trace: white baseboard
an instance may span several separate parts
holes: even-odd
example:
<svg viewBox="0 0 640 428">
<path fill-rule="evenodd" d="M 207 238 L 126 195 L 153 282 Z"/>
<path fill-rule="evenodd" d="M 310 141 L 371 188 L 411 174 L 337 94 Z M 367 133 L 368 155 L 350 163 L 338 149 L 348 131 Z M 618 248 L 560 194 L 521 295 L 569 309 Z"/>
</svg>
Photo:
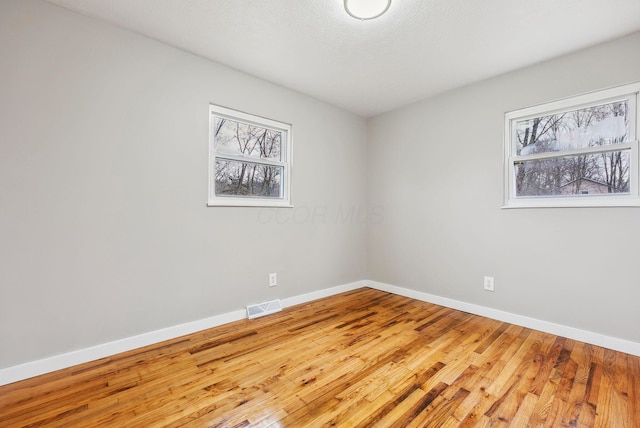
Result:
<svg viewBox="0 0 640 428">
<path fill-rule="evenodd" d="M 142 334 L 50 357 L 7 368 L 0 370 L 0 386 L 87 362 L 168 340 L 231 322 L 246 318 L 246 310 L 242 309 L 201 320 L 190 322 Z"/>
<path fill-rule="evenodd" d="M 516 314 L 435 295 L 374 281 L 365 281 L 368 287 L 446 307 L 459 310 L 505 322 L 568 338 L 630 354 L 640 356 L 640 343 L 630 341 L 576 328 L 528 317 Z"/>
<path fill-rule="evenodd" d="M 150 332 L 126 338 L 67 353 L 53 356 L 0 370 L 0 386 L 91 361 L 150 345 L 200 331 L 247 318 L 246 309 L 241 309 L 227 313 Z M 356 289 L 366 286 L 366 281 L 359 281 L 288 298 L 282 300 L 283 306 L 287 307 Z"/>
<path fill-rule="evenodd" d="M 633 355 L 640 356 L 640 343 L 630 341 L 507 312 L 379 282 L 363 280 L 283 299 L 282 304 L 287 307 L 311 301 L 364 287 L 368 287 L 494 319 L 596 345 Z M 196 321 L 186 323 L 99 345 L 7 368 L 0 370 L 0 386 L 69 367 L 175 338 L 246 318 L 246 310 L 242 309 Z"/>
<path fill-rule="evenodd" d="M 285 308 L 291 306 L 304 303 L 345 292 L 365 287 L 368 285 L 368 281 L 362 280 L 325 289 L 289 298 L 282 299 L 282 303 Z"/>
</svg>

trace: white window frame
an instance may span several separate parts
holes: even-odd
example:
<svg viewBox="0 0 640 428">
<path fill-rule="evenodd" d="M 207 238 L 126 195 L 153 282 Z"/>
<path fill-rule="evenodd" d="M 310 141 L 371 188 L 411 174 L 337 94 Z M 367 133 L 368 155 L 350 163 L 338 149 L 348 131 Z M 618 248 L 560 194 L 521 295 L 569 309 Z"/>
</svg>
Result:
<svg viewBox="0 0 640 428">
<path fill-rule="evenodd" d="M 291 198 L 292 144 L 292 125 L 278 121 L 216 105 L 210 103 L 209 126 L 209 187 L 208 206 L 233 206 L 256 207 L 292 207 Z M 247 162 L 272 166 L 282 167 L 281 188 L 282 197 L 276 198 L 271 198 L 235 195 L 216 195 L 215 186 L 215 177 L 216 159 L 221 159 L 240 162 Z M 221 118 L 274 130 L 282 132 L 281 160 L 256 158 L 247 156 L 216 152 L 214 137 L 216 118 Z"/>
<path fill-rule="evenodd" d="M 572 97 L 532 107 L 505 113 L 504 146 L 504 208 L 559 207 L 600 207 L 623 206 L 640 206 L 639 159 L 638 127 L 640 123 L 640 82 L 628 84 Z M 630 149 L 630 162 L 629 193 L 598 195 L 594 194 L 566 196 L 516 196 L 515 167 L 518 162 L 585 154 L 593 154 Z M 516 155 L 516 122 L 542 116 L 555 114 L 623 100 L 629 100 L 629 121 L 630 141 L 625 143 L 558 152 L 551 152 L 523 155 Z"/>
</svg>

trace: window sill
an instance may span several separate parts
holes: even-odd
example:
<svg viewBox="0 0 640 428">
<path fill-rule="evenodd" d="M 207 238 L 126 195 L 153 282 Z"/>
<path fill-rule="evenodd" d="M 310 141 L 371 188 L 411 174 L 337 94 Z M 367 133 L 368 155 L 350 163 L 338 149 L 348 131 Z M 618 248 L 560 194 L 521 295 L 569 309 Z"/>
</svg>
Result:
<svg viewBox="0 0 640 428">
<path fill-rule="evenodd" d="M 523 198 L 506 202 L 501 208 L 506 209 L 537 208 L 596 208 L 601 207 L 605 208 L 610 207 L 640 207 L 640 198 L 631 196 L 621 197 L 606 197 L 584 197 L 562 198 L 549 197 L 545 198 Z"/>
<path fill-rule="evenodd" d="M 215 200 L 217 201 L 209 201 L 207 204 L 208 207 L 247 207 L 270 208 L 294 208 L 294 206 L 288 202 L 276 202 L 260 200 L 251 201 L 235 200 L 221 201 Z"/>
</svg>

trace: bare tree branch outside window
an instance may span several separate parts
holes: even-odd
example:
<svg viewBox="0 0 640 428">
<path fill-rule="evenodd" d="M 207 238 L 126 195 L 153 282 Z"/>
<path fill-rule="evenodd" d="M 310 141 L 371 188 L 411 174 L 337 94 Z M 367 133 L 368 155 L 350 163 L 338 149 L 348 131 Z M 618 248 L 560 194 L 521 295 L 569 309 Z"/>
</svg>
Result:
<svg viewBox="0 0 640 428">
<path fill-rule="evenodd" d="M 640 206 L 640 145 L 638 128 L 640 121 L 640 82 L 636 82 L 591 92 L 516 110 L 505 113 L 504 176 L 504 208 L 555 207 Z"/>
<path fill-rule="evenodd" d="M 289 126 L 284 124 L 219 107 L 212 106 L 212 125 L 211 148 L 214 155 L 210 165 L 213 183 L 214 198 L 223 197 L 228 201 L 234 198 L 258 198 L 264 200 L 272 199 L 285 200 L 288 196 L 287 179 L 290 160 L 287 153 L 289 141 Z M 217 114 L 218 110 L 225 114 Z M 238 117 L 232 117 L 235 112 Z"/>
<path fill-rule="evenodd" d="M 629 193 L 630 155 L 629 150 L 621 151 L 608 151 L 596 154 L 562 156 L 562 152 L 593 147 L 614 146 L 628 140 L 629 128 L 628 105 L 626 101 L 595 106 L 564 113 L 538 117 L 522 121 L 516 123 L 516 151 L 518 155 L 528 155 L 546 153 L 558 153 L 558 157 L 519 162 L 516 166 L 516 196 L 538 196 L 583 194 L 590 191 L 600 193 Z"/>
</svg>

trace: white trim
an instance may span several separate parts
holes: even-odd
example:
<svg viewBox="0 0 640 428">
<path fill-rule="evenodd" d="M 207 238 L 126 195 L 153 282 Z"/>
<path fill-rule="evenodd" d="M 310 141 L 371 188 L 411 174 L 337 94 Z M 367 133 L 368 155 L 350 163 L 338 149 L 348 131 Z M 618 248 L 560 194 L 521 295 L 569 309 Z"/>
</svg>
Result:
<svg viewBox="0 0 640 428">
<path fill-rule="evenodd" d="M 623 143 L 611 144 L 598 147 L 589 147 L 578 149 L 562 151 L 538 153 L 526 155 L 514 155 L 511 161 L 515 163 L 522 162 L 559 158 L 580 156 L 581 155 L 597 154 L 609 152 L 613 152 L 631 150 L 633 147 L 638 145 L 638 141 L 633 140 Z"/>
<path fill-rule="evenodd" d="M 361 288 L 367 287 L 459 310 L 505 322 L 588 343 L 633 355 L 640 356 L 640 343 L 630 341 L 524 316 L 453 299 L 443 297 L 375 281 L 362 280 L 283 299 L 282 304 L 284 308 Z M 172 339 L 246 318 L 246 309 L 240 309 L 231 312 L 142 334 L 103 344 L 3 369 L 0 369 L 0 386 L 113 355 Z"/>
<path fill-rule="evenodd" d="M 287 202 L 276 198 L 273 200 L 261 198 L 224 197 L 217 197 L 217 201 L 213 202 L 209 201 L 207 204 L 208 207 L 251 207 L 274 208 L 294 208 L 294 206 Z"/>
<path fill-rule="evenodd" d="M 625 207 L 640 206 L 639 161 L 638 139 L 640 122 L 640 81 L 591 92 L 505 113 L 505 122 L 503 140 L 503 208 L 581 207 Z M 560 158 L 579 155 L 586 155 L 619 151 L 630 151 L 629 186 L 629 193 L 611 194 L 606 196 L 590 195 L 582 197 L 575 195 L 570 196 L 560 195 L 522 197 L 516 195 L 515 165 L 519 162 Z M 617 102 L 628 99 L 631 140 L 626 142 L 599 147 L 591 147 L 562 151 L 520 155 L 515 154 L 515 126 L 517 122 L 537 117 L 541 115 L 549 115 Z"/>
<path fill-rule="evenodd" d="M 640 92 L 640 82 L 629 83 L 593 91 L 579 95 L 566 97 L 558 100 L 508 112 L 504 115 L 509 119 L 513 119 L 524 120 L 535 117 L 540 114 L 554 114 L 569 109 L 578 109 L 605 104 L 618 101 L 636 93 Z"/>
<path fill-rule="evenodd" d="M 366 281 L 368 286 L 375 289 L 431 303 L 517 325 L 599 346 L 633 355 L 640 356 L 640 343 L 630 341 L 576 328 L 499 310 L 453 299 L 443 297 L 375 281 Z"/>
<path fill-rule="evenodd" d="M 247 318 L 246 308 L 207 318 L 170 327 L 70 352 L 6 368 L 0 370 L 0 386 L 91 361 L 172 339 Z M 359 281 L 288 298 L 282 300 L 283 307 L 288 307 L 367 286 L 365 281 Z"/>
<path fill-rule="evenodd" d="M 356 289 L 367 287 L 368 281 L 363 280 L 354 282 L 312 292 L 288 298 L 282 299 L 282 303 L 285 308 L 296 305 L 316 300 Z"/>
<path fill-rule="evenodd" d="M 291 188 L 291 179 L 293 167 L 293 152 L 292 135 L 293 127 L 290 123 L 282 122 L 217 105 L 209 104 L 209 136 L 208 199 L 207 206 L 212 207 L 220 206 L 227 207 L 292 207 Z M 215 164 L 217 159 L 235 162 L 258 164 L 282 168 L 280 188 L 281 196 L 276 198 L 246 197 L 236 195 L 216 196 L 214 177 L 215 177 Z M 235 121 L 281 132 L 282 136 L 281 147 L 281 159 L 264 159 L 234 154 L 226 152 L 217 152 L 214 139 L 215 117 L 220 117 Z"/>
<path fill-rule="evenodd" d="M 0 386 L 10 383 L 84 363 L 150 345 L 207 329 L 246 318 L 246 310 L 242 309 L 196 321 L 186 323 L 134 336 L 46 358 L 7 368 L 0 370 Z"/>
<path fill-rule="evenodd" d="M 603 196 L 597 195 L 576 195 L 570 198 L 565 198 L 558 196 L 549 196 L 536 198 L 534 197 L 523 197 L 513 200 L 507 205 L 500 206 L 503 209 L 538 208 L 564 208 L 581 207 L 585 208 L 590 207 L 594 208 L 603 207 L 636 207 L 640 206 L 640 198 L 627 194 L 608 194 Z"/>
<path fill-rule="evenodd" d="M 271 160 L 267 158 L 257 158 L 248 156 L 231 154 L 221 153 L 216 156 L 217 159 L 241 163 L 247 163 L 278 167 L 286 168 L 287 164 L 286 162 L 279 161 L 275 160 Z"/>
</svg>

